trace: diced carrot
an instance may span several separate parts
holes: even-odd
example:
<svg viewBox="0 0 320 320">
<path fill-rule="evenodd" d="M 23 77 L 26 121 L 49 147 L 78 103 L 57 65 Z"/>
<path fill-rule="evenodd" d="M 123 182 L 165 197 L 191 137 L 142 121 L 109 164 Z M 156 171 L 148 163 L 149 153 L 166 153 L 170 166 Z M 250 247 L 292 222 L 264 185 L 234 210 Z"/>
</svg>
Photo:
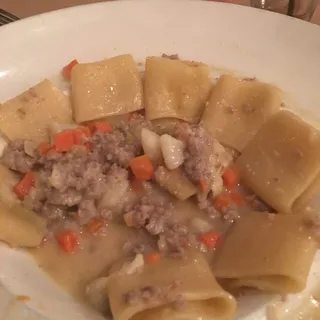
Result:
<svg viewBox="0 0 320 320">
<path fill-rule="evenodd" d="M 134 190 L 132 191 L 139 192 L 142 190 L 142 181 L 137 179 L 136 177 L 132 177 L 131 181 L 130 179 L 131 188 Z"/>
<path fill-rule="evenodd" d="M 57 152 L 56 148 L 55 147 L 54 145 L 47 153 L 46 155 L 48 156 L 53 154 Z"/>
<path fill-rule="evenodd" d="M 245 203 L 245 199 L 238 193 L 231 193 L 230 196 L 233 202 L 239 205 L 243 205 Z"/>
<path fill-rule="evenodd" d="M 148 253 L 144 255 L 144 259 L 147 263 L 152 264 L 157 263 L 161 258 L 161 256 L 159 252 L 150 252 L 152 253 Z"/>
<path fill-rule="evenodd" d="M 154 170 L 153 166 L 150 160 L 146 155 L 141 155 L 143 156 L 136 157 L 132 159 L 131 159 L 129 164 L 133 173 L 137 179 L 142 180 L 148 180 L 152 178 Z"/>
<path fill-rule="evenodd" d="M 225 207 L 229 206 L 232 202 L 232 200 L 229 193 L 222 193 L 218 195 L 214 200 L 213 207 L 214 205 L 215 209 L 219 210 L 219 211 Z"/>
<path fill-rule="evenodd" d="M 16 298 L 16 300 L 26 302 L 30 301 L 32 299 L 28 296 L 24 295 L 17 295 Z"/>
<path fill-rule="evenodd" d="M 222 175 L 224 186 L 229 189 L 236 187 L 239 182 L 239 179 L 238 174 L 235 168 L 232 168 L 230 167 L 225 169 L 223 175 Z"/>
<path fill-rule="evenodd" d="M 244 204 L 245 202 L 243 198 L 240 194 L 236 193 L 229 193 L 225 192 L 220 194 L 215 198 L 213 205 L 215 208 L 216 209 L 220 211 L 222 209 L 228 206 L 233 203 L 240 205 Z"/>
<path fill-rule="evenodd" d="M 49 150 L 51 150 L 53 147 L 54 146 L 46 142 L 43 142 L 38 145 L 38 151 L 41 156 L 43 156 L 47 154 Z"/>
<path fill-rule="evenodd" d="M 93 132 L 95 132 L 108 133 L 112 131 L 112 128 L 110 124 L 106 121 L 101 121 L 99 122 L 95 122 L 91 124 Z"/>
<path fill-rule="evenodd" d="M 86 229 L 89 233 L 93 234 L 95 233 L 103 227 L 104 223 L 101 219 L 96 218 L 92 218 L 86 225 Z"/>
<path fill-rule="evenodd" d="M 61 232 L 56 234 L 56 239 L 61 249 L 67 253 L 73 253 L 78 243 L 78 238 L 76 233 L 72 231 L 68 230 Z"/>
<path fill-rule="evenodd" d="M 199 185 L 201 190 L 203 193 L 207 191 L 208 189 L 208 184 L 204 181 L 206 180 L 200 179 L 199 181 Z"/>
<path fill-rule="evenodd" d="M 64 67 L 62 71 L 63 75 L 66 80 L 70 80 L 71 76 L 71 71 L 74 66 L 78 64 L 78 62 L 75 58 L 74 60 L 72 60 L 69 64 Z"/>
<path fill-rule="evenodd" d="M 75 143 L 74 138 L 74 130 L 65 130 L 63 131 L 58 133 L 54 135 L 54 142 L 55 150 L 58 152 L 66 152 L 70 150 Z"/>
<path fill-rule="evenodd" d="M 21 181 L 14 186 L 14 191 L 20 200 L 23 200 L 25 197 L 27 195 L 34 184 L 34 173 L 32 172 L 26 172 L 24 176 Z"/>
<path fill-rule="evenodd" d="M 208 249 L 215 249 L 217 245 L 217 243 L 220 238 L 220 233 L 218 232 L 213 231 L 209 231 L 199 236 L 199 241 L 206 245 Z"/>
</svg>

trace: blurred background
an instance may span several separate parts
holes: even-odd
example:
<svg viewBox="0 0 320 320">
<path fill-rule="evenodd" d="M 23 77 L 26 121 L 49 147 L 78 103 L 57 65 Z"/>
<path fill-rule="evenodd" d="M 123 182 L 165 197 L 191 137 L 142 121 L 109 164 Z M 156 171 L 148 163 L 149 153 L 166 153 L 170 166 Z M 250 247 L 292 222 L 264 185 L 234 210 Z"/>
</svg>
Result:
<svg viewBox="0 0 320 320">
<path fill-rule="evenodd" d="M 83 4 L 101 2 L 101 0 L 0 0 L 0 9 L 3 9 L 21 18 L 30 16 L 62 8 L 70 7 Z M 295 8 L 293 14 L 298 16 L 306 20 L 310 20 L 314 23 L 320 24 L 320 7 L 317 0 L 290 0 L 295 3 Z M 244 5 L 250 5 L 256 7 L 260 7 L 268 10 L 281 12 L 284 13 L 288 13 L 288 6 L 289 0 L 219 0 L 222 2 L 233 3 Z M 216 0 L 201 0 L 204 1 L 218 1 Z M 103 0 L 106 1 L 114 1 L 112 0 Z"/>
</svg>

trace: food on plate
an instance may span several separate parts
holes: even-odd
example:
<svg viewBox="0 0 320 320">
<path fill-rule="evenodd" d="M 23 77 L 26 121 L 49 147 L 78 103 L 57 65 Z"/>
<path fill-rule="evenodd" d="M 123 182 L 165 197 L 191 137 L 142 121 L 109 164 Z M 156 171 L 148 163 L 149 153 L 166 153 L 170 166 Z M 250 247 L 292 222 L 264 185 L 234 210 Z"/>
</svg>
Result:
<svg viewBox="0 0 320 320">
<path fill-rule="evenodd" d="M 152 120 L 164 118 L 175 118 L 195 123 L 199 121 L 206 103 L 208 97 L 212 88 L 212 83 L 210 79 L 209 69 L 207 65 L 200 63 L 178 60 L 174 60 L 163 57 L 149 57 L 146 59 L 145 72 L 145 83 L 144 87 L 145 93 L 145 107 L 147 119 Z"/>
<path fill-rule="evenodd" d="M 281 108 L 282 98 L 281 91 L 271 85 L 257 81 L 222 75 L 214 85 L 207 64 L 180 60 L 179 56 L 148 57 L 143 81 L 134 58 L 128 54 L 86 64 L 75 60 L 61 68 L 64 78 L 71 83 L 71 100 L 46 80 L 0 106 L 0 178 L 0 239 L 11 246 L 26 248 L 41 268 L 77 299 L 90 305 L 107 317 L 116 320 L 157 319 L 234 319 L 238 292 L 249 287 L 256 293 L 267 292 L 282 294 L 296 293 L 304 289 L 317 248 L 320 216 L 315 212 L 310 213 L 309 206 L 319 189 L 320 136 L 318 131 L 296 115 Z"/>
<path fill-rule="evenodd" d="M 137 65 L 131 55 L 122 55 L 98 62 L 82 64 L 77 64 L 72 68 L 71 75 L 72 94 L 74 113 L 74 118 L 77 123 L 98 119 L 108 116 L 120 115 L 135 111 L 143 108 L 142 84 Z"/>
<path fill-rule="evenodd" d="M 202 117 L 204 127 L 216 137 L 220 142 L 237 150 L 242 151 L 246 145 L 254 136 L 266 120 L 280 109 L 281 101 L 281 91 L 274 86 L 249 79 L 241 79 L 228 75 L 223 75 L 218 80 L 214 87 Z"/>
<path fill-rule="evenodd" d="M 279 293 L 298 292 L 304 288 L 309 271 L 309 267 L 312 261 L 317 248 L 316 242 L 311 238 L 307 228 L 301 227 L 301 217 L 282 214 L 263 214 L 256 212 L 247 212 L 233 227 L 232 231 L 225 241 L 217 251 L 216 258 L 213 264 L 213 271 L 217 278 L 224 280 L 226 285 L 233 288 L 246 287 L 254 287 L 264 291 L 279 292 Z M 250 234 L 253 229 L 255 230 L 254 235 Z M 240 248 L 246 248 L 245 252 Z"/>
<path fill-rule="evenodd" d="M 115 320 L 142 319 L 194 319 L 198 318 L 211 319 L 232 319 L 236 306 L 235 300 L 231 295 L 224 291 L 216 281 L 207 262 L 204 258 L 201 253 L 187 253 L 185 259 L 177 259 L 173 257 L 160 258 L 156 263 L 145 262 L 142 266 L 133 273 L 127 273 L 117 272 L 111 273 L 106 284 L 106 290 L 109 296 L 112 314 Z"/>
<path fill-rule="evenodd" d="M 287 213 L 291 212 L 294 202 L 304 193 L 314 180 L 320 171 L 320 133 L 310 125 L 304 122 L 297 116 L 287 111 L 283 110 L 277 114 L 264 124 L 256 135 L 248 144 L 236 162 L 236 166 L 240 173 L 245 184 L 251 188 L 266 202 L 272 207 L 281 212 Z"/>
<path fill-rule="evenodd" d="M 1 204 L 0 207 L 0 240 L 5 242 L 13 247 L 35 247 L 40 245 L 46 233 L 46 220 L 38 215 L 32 211 L 18 204 L 11 207 Z"/>
<path fill-rule="evenodd" d="M 2 104 L 0 108 L 0 127 L 3 134 L 11 140 L 20 139 L 30 139 L 37 143 L 48 140 L 48 125 L 54 121 L 63 124 L 72 122 L 72 112 L 70 103 L 70 99 L 57 89 L 52 84 L 49 80 L 44 80 L 16 97 Z"/>
</svg>

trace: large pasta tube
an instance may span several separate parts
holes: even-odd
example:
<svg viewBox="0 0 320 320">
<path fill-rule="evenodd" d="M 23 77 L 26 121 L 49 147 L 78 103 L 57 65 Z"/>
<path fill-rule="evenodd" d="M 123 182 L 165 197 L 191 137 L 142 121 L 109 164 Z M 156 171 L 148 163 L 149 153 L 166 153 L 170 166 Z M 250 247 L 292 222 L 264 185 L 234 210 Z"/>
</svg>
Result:
<svg viewBox="0 0 320 320">
<path fill-rule="evenodd" d="M 293 203 L 292 210 L 293 213 L 302 214 L 306 213 L 309 211 L 317 211 L 319 210 L 320 200 L 320 174 L 318 174 L 314 180 L 299 198 Z"/>
<path fill-rule="evenodd" d="M 243 151 L 242 155 L 237 159 L 236 164 L 243 182 L 246 184 L 269 205 L 280 212 L 287 213 L 291 212 L 293 203 L 301 196 L 315 179 L 320 170 L 320 135 L 318 131 L 295 115 L 287 111 L 281 111 L 264 124 L 254 138 Z"/>
<path fill-rule="evenodd" d="M 219 79 L 213 89 L 207 106 L 202 117 L 203 125 L 218 141 L 239 151 L 241 151 L 245 146 L 253 137 L 265 121 L 272 115 L 279 110 L 281 102 L 281 97 L 280 90 L 268 84 L 256 81 L 243 80 L 227 75 L 223 75 Z"/>
<path fill-rule="evenodd" d="M 172 60 L 160 57 L 148 57 L 146 61 L 145 80 L 145 89 L 146 117 L 150 120 L 162 118 L 176 118 L 195 123 L 199 121 L 209 95 L 211 91 L 212 85 L 209 75 L 209 70 L 208 66 L 202 63 L 194 63 L 186 61 L 176 60 Z"/>
<path fill-rule="evenodd" d="M 120 115 L 132 112 L 143 108 L 142 83 L 137 65 L 131 55 L 127 54 L 118 56 L 105 60 L 93 63 L 79 64 L 74 67 L 71 74 L 72 94 L 75 120 L 78 123 L 103 118 L 109 116 Z"/>
<path fill-rule="evenodd" d="M 35 213 L 25 208 L 18 204 L 16 204 L 10 208 L 0 202 L 0 240 L 5 242 L 12 246 L 25 247 L 34 247 L 39 246 L 45 235 L 46 229 L 46 220 Z"/>
<path fill-rule="evenodd" d="M 257 212 L 247 212 L 233 227 L 229 232 L 217 253 L 213 265 L 213 270 L 217 278 L 221 280 L 228 286 L 232 288 L 247 287 L 253 287 L 265 291 L 284 293 L 298 292 L 304 289 L 309 272 L 317 247 L 316 243 L 311 237 L 301 217 L 297 215 L 288 215 L 272 214 Z"/>
<path fill-rule="evenodd" d="M 63 94 L 56 88 L 52 84 L 49 80 L 44 80 L 16 97 L 4 103 L 0 108 L 0 129 L 10 140 L 19 139 L 30 139 L 36 142 L 47 141 L 49 138 L 48 126 L 53 122 L 62 123 L 68 123 L 72 122 L 72 112 L 69 98 Z"/>
<path fill-rule="evenodd" d="M 129 275 L 116 273 L 110 276 L 107 287 L 111 309 L 115 320 L 125 320 L 160 319 L 164 320 L 183 319 L 193 319 L 200 318 L 204 320 L 212 320 L 210 319 L 222 320 L 233 319 L 236 304 L 234 298 L 220 287 L 217 283 L 206 261 L 200 253 L 188 253 L 186 259 L 172 258 L 165 258 L 155 264 L 146 264 L 142 272 Z M 124 298 L 130 293 L 141 290 L 150 291 L 151 296 L 145 295 L 145 299 L 138 299 L 134 302 L 129 303 Z M 174 303 L 175 297 L 179 300 L 183 302 L 180 308 L 173 308 L 170 302 Z M 152 300 L 152 291 L 158 292 L 156 298 Z M 164 291 L 169 288 L 170 292 Z"/>
</svg>

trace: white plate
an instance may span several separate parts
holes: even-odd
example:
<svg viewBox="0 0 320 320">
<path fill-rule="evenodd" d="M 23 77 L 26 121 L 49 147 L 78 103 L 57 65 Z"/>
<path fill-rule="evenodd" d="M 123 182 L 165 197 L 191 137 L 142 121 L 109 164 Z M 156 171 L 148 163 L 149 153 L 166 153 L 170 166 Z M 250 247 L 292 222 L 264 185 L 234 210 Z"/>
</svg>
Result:
<svg viewBox="0 0 320 320">
<path fill-rule="evenodd" d="M 275 84 L 286 92 L 289 105 L 301 111 L 310 119 L 309 114 L 318 115 L 317 109 L 320 104 L 320 27 L 305 22 L 264 11 L 234 5 L 210 2 L 194 1 L 183 1 L 148 0 L 104 3 L 67 9 L 26 19 L 0 28 L 0 101 L 4 101 L 46 77 L 53 78 L 65 63 L 76 57 L 79 61 L 91 61 L 122 53 L 131 53 L 141 62 L 148 55 L 158 55 L 162 53 L 179 53 L 183 58 L 203 61 L 215 67 L 248 76 L 256 76 L 260 79 Z M 28 295 L 32 298 L 28 304 L 29 308 L 25 308 L 21 302 L 17 302 L 6 292 L 0 292 L 0 320 L 22 320 L 41 319 L 68 320 L 102 319 L 97 315 L 73 301 L 36 268 L 33 262 L 25 255 L 4 246 L 0 246 L 0 273 L 2 285 L 15 295 Z M 238 319 L 244 320 L 265 319 L 264 303 L 270 297 L 262 297 L 258 299 L 246 299 L 240 305 Z M 311 273 L 307 290 L 311 290 L 320 277 L 316 262 Z M 296 296 L 289 299 L 296 306 L 301 296 Z"/>
</svg>

